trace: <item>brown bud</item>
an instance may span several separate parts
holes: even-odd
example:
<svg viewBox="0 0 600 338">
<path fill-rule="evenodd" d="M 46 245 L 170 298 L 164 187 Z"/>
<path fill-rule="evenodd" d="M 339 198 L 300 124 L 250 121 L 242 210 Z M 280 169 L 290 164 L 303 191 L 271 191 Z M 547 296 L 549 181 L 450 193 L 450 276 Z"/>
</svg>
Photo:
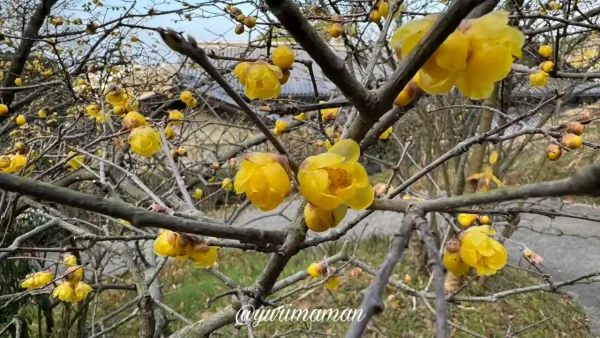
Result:
<svg viewBox="0 0 600 338">
<path fill-rule="evenodd" d="M 25 151 L 26 149 L 25 144 L 22 142 L 18 142 L 15 144 L 15 148 L 19 153 L 20 151 L 20 153 Z"/>
<path fill-rule="evenodd" d="M 89 35 L 93 35 L 95 34 L 98 27 L 98 25 L 97 24 L 92 22 L 93 23 L 87 24 L 86 29 L 86 34 Z"/>
<path fill-rule="evenodd" d="M 579 120 L 587 120 L 593 118 L 593 114 L 589 111 L 583 111 L 579 116 Z"/>
<path fill-rule="evenodd" d="M 385 190 L 386 184 L 382 183 L 377 183 L 373 188 L 375 196 L 375 198 L 379 198 L 385 195 Z"/>
<path fill-rule="evenodd" d="M 577 122 L 570 122 L 567 126 L 566 132 L 569 133 L 571 133 L 579 136 L 583 134 L 584 130 L 584 126 L 581 123 Z"/>
<path fill-rule="evenodd" d="M 240 24 L 236 25 L 236 26 L 234 30 L 235 34 L 240 35 L 244 33 L 244 26 L 243 24 Z"/>
<path fill-rule="evenodd" d="M 252 28 L 256 26 L 256 18 L 251 16 L 247 16 L 243 21 L 244 25 L 249 28 Z"/>
<path fill-rule="evenodd" d="M 445 249 L 449 252 L 454 253 L 459 251 L 461 246 L 460 243 L 460 241 L 456 238 L 451 238 L 446 244 L 446 245 Z"/>
<path fill-rule="evenodd" d="M 235 7 L 234 7 L 230 9 L 230 14 L 232 18 L 237 18 L 242 12 L 239 8 Z"/>
</svg>

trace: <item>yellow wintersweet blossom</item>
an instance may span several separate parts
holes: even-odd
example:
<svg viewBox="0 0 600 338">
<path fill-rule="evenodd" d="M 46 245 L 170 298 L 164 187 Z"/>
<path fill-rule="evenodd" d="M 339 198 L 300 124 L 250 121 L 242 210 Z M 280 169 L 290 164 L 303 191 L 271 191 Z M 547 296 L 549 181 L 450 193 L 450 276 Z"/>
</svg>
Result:
<svg viewBox="0 0 600 338">
<path fill-rule="evenodd" d="M 72 266 L 65 271 L 65 280 L 66 280 L 74 285 L 81 281 L 83 279 L 84 271 L 83 273 L 83 268 L 78 266 Z"/>
<path fill-rule="evenodd" d="M 10 157 L 5 155 L 1 155 L 0 158 L 0 169 L 5 169 L 9 167 L 11 163 L 11 161 Z"/>
<path fill-rule="evenodd" d="M 167 125 L 165 129 L 164 128 L 165 138 L 168 140 L 173 140 L 177 136 L 173 130 L 170 125 Z"/>
<path fill-rule="evenodd" d="M 548 81 L 549 75 L 548 73 L 542 70 L 540 70 L 535 73 L 531 74 L 530 73 L 529 81 L 530 79 L 530 84 L 535 87 L 542 87 L 546 86 Z"/>
<path fill-rule="evenodd" d="M 120 105 L 124 105 L 122 104 L 127 101 L 128 97 L 124 89 L 118 86 L 112 85 L 111 85 L 106 89 L 105 93 L 105 97 L 106 101 L 107 101 L 114 106 Z"/>
<path fill-rule="evenodd" d="M 307 273 L 314 278 L 320 278 L 323 272 L 323 265 L 320 263 L 314 262 L 316 263 L 312 263 L 307 269 Z"/>
<path fill-rule="evenodd" d="M 477 215 L 473 214 L 460 213 L 457 217 L 458 222 L 460 226 L 464 227 L 468 227 L 472 225 L 477 219 Z"/>
<path fill-rule="evenodd" d="M 174 257 L 179 256 L 183 253 L 184 245 L 180 234 L 172 231 L 166 230 L 161 233 L 155 240 L 154 245 L 154 251 L 156 255 L 161 256 L 165 256 Z"/>
<path fill-rule="evenodd" d="M 232 180 L 229 178 L 225 178 L 222 182 L 221 184 L 222 188 L 226 191 L 231 191 L 233 188 L 232 184 Z"/>
<path fill-rule="evenodd" d="M 471 267 L 462 260 L 460 251 L 456 252 L 452 252 L 448 250 L 445 250 L 443 258 L 443 263 L 446 268 L 455 275 L 460 276 L 468 272 Z"/>
<path fill-rule="evenodd" d="M 341 204 L 333 210 L 328 210 L 319 208 L 315 206 L 310 203 L 307 203 L 304 209 L 304 215 L 305 221 L 309 229 L 315 232 L 322 232 L 334 227 L 337 226 L 346 215 L 347 211 L 347 205 Z"/>
<path fill-rule="evenodd" d="M 188 91 L 185 91 L 180 94 L 180 100 L 184 102 L 188 108 L 192 108 L 196 107 L 197 103 L 197 101 L 193 96 L 192 92 Z"/>
<path fill-rule="evenodd" d="M 9 110 L 7 105 L 3 104 L 0 104 L 0 116 L 2 116 L 7 115 Z"/>
<path fill-rule="evenodd" d="M 497 152 L 493 151 L 489 157 L 489 166 L 481 173 L 477 173 L 467 177 L 467 180 L 479 180 L 484 177 L 484 183 L 480 190 L 482 192 L 490 190 L 490 182 L 494 182 L 498 188 L 499 187 L 503 186 L 503 185 L 500 179 L 494 175 L 493 169 L 492 165 L 497 162 L 499 156 Z"/>
<path fill-rule="evenodd" d="M 19 126 L 21 126 L 27 123 L 27 120 L 25 116 L 21 114 L 15 118 L 15 123 Z"/>
<path fill-rule="evenodd" d="M 324 284 L 324 285 L 328 290 L 333 291 L 337 290 L 338 289 L 340 284 L 340 280 L 339 276 L 331 276 Z"/>
<path fill-rule="evenodd" d="M 84 161 L 85 157 L 84 155 L 78 155 L 76 156 L 75 156 L 68 161 L 67 164 L 71 169 L 75 170 L 79 169 L 82 165 Z M 71 151 L 68 154 L 69 157 L 75 154 L 75 152 Z"/>
<path fill-rule="evenodd" d="M 503 245 L 490 237 L 496 234 L 495 230 L 488 225 L 481 225 L 483 226 L 473 227 L 468 229 L 461 234 L 461 246 L 460 250 L 462 260 L 468 265 L 476 269 L 479 276 L 484 275 L 489 276 L 494 274 L 499 270 L 504 267 L 507 261 L 507 252 Z"/>
<path fill-rule="evenodd" d="M 307 119 L 309 117 L 305 114 L 307 113 L 302 112 L 302 113 L 296 115 L 293 117 L 297 120 L 303 121 Z"/>
<path fill-rule="evenodd" d="M 273 131 L 276 136 L 278 136 L 280 135 L 287 130 L 287 124 L 286 122 L 282 120 L 278 120 L 277 122 L 276 120 L 274 131 Z"/>
<path fill-rule="evenodd" d="M 129 140 L 130 145 L 133 152 L 141 156 L 148 157 L 153 155 L 160 151 L 162 144 L 161 136 L 158 130 L 149 127 L 139 127 L 141 128 L 136 128 L 130 133 Z"/>
<path fill-rule="evenodd" d="M 77 257 L 71 254 L 68 254 L 63 257 L 63 265 L 66 269 L 67 268 L 77 265 Z"/>
<path fill-rule="evenodd" d="M 193 197 L 195 199 L 201 199 L 203 195 L 203 190 L 199 188 L 196 188 L 194 192 L 191 197 Z"/>
<path fill-rule="evenodd" d="M 332 132 L 332 127 L 328 127 L 326 130 L 326 134 L 333 139 L 334 143 L 337 143 L 341 138 L 341 133 L 337 130 Z M 330 143 L 329 139 L 326 139 L 325 144 L 327 150 L 329 150 L 332 146 L 331 141 Z"/>
<path fill-rule="evenodd" d="M 553 71 L 554 67 L 554 63 L 551 61 L 546 61 L 540 64 L 540 70 L 542 70 L 547 73 L 549 73 Z"/>
<path fill-rule="evenodd" d="M 393 131 L 393 127 L 388 127 L 390 128 L 386 129 L 379 137 L 380 140 L 387 140 L 392 133 Z"/>
<path fill-rule="evenodd" d="M 127 113 L 123 119 L 123 126 L 127 129 L 132 129 L 148 125 L 148 124 L 143 115 L 135 111 L 132 111 Z"/>
<path fill-rule="evenodd" d="M 476 19 L 467 20 L 445 40 L 435 53 L 430 57 L 419 71 L 418 86 L 426 92 L 432 94 L 443 94 L 448 92 L 455 84 L 464 95 L 472 99 L 480 99 L 489 97 L 493 90 L 495 82 L 499 81 L 506 77 L 510 71 L 514 56 L 520 58 L 522 54 L 521 48 L 524 43 L 524 35 L 515 28 L 508 26 L 508 11 L 496 11 Z M 402 26 L 396 31 L 391 40 L 391 45 L 400 59 L 405 58 L 415 47 L 433 25 L 438 15 L 429 15 L 420 20 L 413 21 Z"/>
<path fill-rule="evenodd" d="M 180 111 L 176 110 L 170 110 L 168 116 L 169 120 L 173 125 L 180 124 L 184 118 L 184 114 Z"/>
<path fill-rule="evenodd" d="M 290 68 L 293 64 L 295 60 L 295 56 L 292 49 L 288 46 L 284 45 L 276 48 L 273 52 L 272 58 L 273 64 L 281 68 L 282 69 L 286 69 Z"/>
<path fill-rule="evenodd" d="M 188 258 L 193 261 L 196 268 L 205 268 L 213 265 L 218 259 L 218 255 L 219 247 L 209 246 L 202 244 L 195 244 L 189 246 L 186 251 Z"/>
<path fill-rule="evenodd" d="M 2 169 L 3 172 L 8 174 L 16 172 L 18 172 L 26 165 L 28 158 L 24 155 L 18 154 L 12 155 L 14 154 L 10 154 L 9 157 L 10 161 L 10 165 L 7 167 Z"/>
<path fill-rule="evenodd" d="M 18 79 L 17 77 L 14 81 L 15 85 L 20 87 L 21 85 L 22 87 L 23 81 L 20 77 Z"/>
<path fill-rule="evenodd" d="M 322 120 L 325 121 L 330 121 L 334 120 L 337 116 L 339 111 L 339 108 L 329 108 L 325 109 L 322 109 L 321 112 Z M 318 103 L 328 103 L 325 101 L 321 101 Z"/>
<path fill-rule="evenodd" d="M 367 208 L 372 202 L 374 198 L 374 192 L 365 169 L 357 162 L 360 156 L 360 147 L 354 140 L 344 139 L 332 146 L 327 153 L 309 157 L 302 162 L 298 175 L 302 195 L 312 204 L 323 209 L 332 210 L 341 204 L 345 204 L 354 210 L 362 210 Z"/>
<path fill-rule="evenodd" d="M 254 152 L 245 156 L 241 164 L 241 168 L 237 173 L 234 180 L 234 186 L 236 194 L 246 193 L 249 200 L 256 206 L 263 211 L 267 211 L 275 209 L 289 194 L 291 187 L 289 172 L 289 165 L 285 157 L 279 155 L 264 153 Z"/>
<path fill-rule="evenodd" d="M 74 290 L 70 282 L 64 282 L 54 289 L 52 293 L 52 297 L 66 302 L 74 302 L 77 300 L 75 291 Z"/>
<path fill-rule="evenodd" d="M 268 64 L 267 62 L 259 60 L 251 64 L 245 71 L 245 87 L 244 91 L 246 96 L 250 99 L 274 99 L 279 97 L 281 89 L 281 85 L 279 81 L 283 76 L 281 69 L 277 66 Z"/>
<path fill-rule="evenodd" d="M 21 284 L 22 288 L 30 289 L 35 289 L 45 285 L 51 282 L 54 278 L 53 274 L 48 271 L 40 271 L 28 276 Z"/>
<path fill-rule="evenodd" d="M 541 47 L 540 45 L 539 51 L 538 51 L 541 56 L 545 58 L 550 58 L 553 54 L 553 50 L 552 46 L 548 45 L 542 45 Z"/>
<path fill-rule="evenodd" d="M 237 64 L 235 68 L 234 69 L 234 75 L 243 86 L 246 82 L 246 70 L 253 64 L 249 62 L 242 62 L 238 64 Z"/>
<path fill-rule="evenodd" d="M 80 282 L 76 284 L 74 288 L 75 296 L 75 301 L 80 301 L 86 298 L 87 296 L 92 290 L 91 286 L 86 283 L 82 281 L 80 281 Z"/>
<path fill-rule="evenodd" d="M 466 67 L 458 76 L 456 84 L 462 94 L 472 99 L 483 99 L 490 96 L 494 88 L 494 83 L 503 79 L 510 73 L 514 59 L 522 57 L 522 47 L 525 41 L 524 34 L 517 29 L 508 25 L 508 11 L 495 11 L 476 19 L 467 20 L 464 26 L 464 35 L 470 40 L 470 45 Z"/>
</svg>

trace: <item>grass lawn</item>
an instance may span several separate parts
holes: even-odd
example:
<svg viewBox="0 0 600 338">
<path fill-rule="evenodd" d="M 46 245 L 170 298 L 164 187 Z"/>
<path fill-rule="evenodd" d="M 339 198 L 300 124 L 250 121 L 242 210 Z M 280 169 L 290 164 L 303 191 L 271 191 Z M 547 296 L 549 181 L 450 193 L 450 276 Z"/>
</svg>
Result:
<svg viewBox="0 0 600 338">
<path fill-rule="evenodd" d="M 537 292 L 520 295 L 493 303 L 471 303 L 449 304 L 450 320 L 463 327 L 487 337 L 504 337 L 510 325 L 513 331 L 548 317 L 552 319 L 522 333 L 518 337 L 592 337 L 583 310 L 569 299 L 560 295 Z M 161 275 L 161 281 L 164 285 L 164 302 L 184 316 L 194 321 L 210 316 L 232 302 L 228 296 L 217 301 L 209 308 L 204 307 L 207 299 L 229 289 L 206 271 L 195 269 L 186 262 L 172 261 Z M 431 337 L 435 323 L 433 316 L 419 300 L 404 294 L 389 286 L 384 295 L 386 310 L 375 318 L 376 325 L 370 327 L 365 337 Z M 309 290 L 304 290 L 287 300 L 292 303 L 292 308 L 358 308 L 361 300 L 361 292 L 371 280 L 371 276 L 350 265 L 343 269 L 342 283 L 339 290 L 331 293 L 322 286 Z M 231 250 L 222 250 L 218 264 L 220 270 L 241 285 L 250 285 L 266 264 L 267 256 L 263 254 L 247 253 Z M 543 283 L 540 279 L 525 271 L 507 267 L 499 273 L 486 281 L 485 288 L 473 282 L 460 293 L 466 295 L 485 295 L 493 292 Z M 405 254 L 393 274 L 395 278 L 406 281 L 412 287 L 419 289 L 425 286 L 429 278 L 419 271 L 411 254 Z M 357 254 L 359 258 L 375 267 L 381 264 L 390 244 L 390 238 L 365 240 L 360 244 Z M 288 276 L 306 267 L 313 262 L 338 251 L 340 245 L 331 245 L 326 247 L 303 252 L 292 259 L 286 268 L 282 277 Z M 260 323 L 255 330 L 256 337 L 269 337 L 295 330 L 308 328 L 309 323 L 295 322 Z M 321 322 L 312 324 L 313 337 L 343 337 L 348 327 L 348 323 Z M 245 327 L 239 333 L 231 326 L 219 331 L 218 337 L 246 336 Z M 131 323 L 118 331 L 117 337 L 137 337 L 135 325 Z M 452 328 L 451 337 L 472 337 Z M 297 331 L 284 337 L 311 337 Z M 119 297 L 117 292 L 106 292 L 102 297 Z M 175 320 L 170 324 L 173 330 L 181 327 L 181 323 Z M 115 308 L 122 304 L 122 300 L 113 303 Z M 308 277 L 301 285 L 311 282 Z"/>
</svg>

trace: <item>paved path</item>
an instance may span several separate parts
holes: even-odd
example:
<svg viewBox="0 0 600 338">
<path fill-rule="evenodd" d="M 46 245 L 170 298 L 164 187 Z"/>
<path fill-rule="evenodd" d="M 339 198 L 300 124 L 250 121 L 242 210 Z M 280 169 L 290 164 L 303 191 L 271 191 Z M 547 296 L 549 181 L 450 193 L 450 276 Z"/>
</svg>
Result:
<svg viewBox="0 0 600 338">
<path fill-rule="evenodd" d="M 543 264 L 555 282 L 578 277 L 584 274 L 593 272 L 600 271 L 600 223 L 561 217 L 553 219 L 542 216 L 527 214 L 521 214 L 521 225 L 543 233 L 522 229 L 515 232 L 512 239 L 525 244 L 544 258 Z M 589 316 L 593 332 L 600 338 L 600 283 L 577 285 L 565 288 L 573 294 L 576 301 L 580 302 L 585 308 Z M 396 213 L 379 211 L 374 213 L 347 234 L 346 238 L 355 238 L 366 228 L 364 236 L 383 235 L 390 235 L 402 220 L 402 216 Z M 280 229 L 286 225 L 285 219 L 278 215 L 267 218 L 262 218 L 249 224 L 249 226 L 271 229 Z M 582 205 L 569 204 L 562 207 L 565 211 L 581 213 L 588 215 L 593 215 L 600 218 L 600 209 Z M 235 224 L 243 224 L 266 214 L 258 210 L 249 210 L 242 214 Z M 516 264 L 519 260 L 520 254 L 518 245 L 511 243 L 506 243 L 509 253 L 509 260 Z M 276 210 L 268 214 L 276 214 L 285 207 L 284 214 L 289 217 L 293 217 L 298 202 L 292 202 L 288 207 L 286 202 Z M 352 218 L 357 212 L 349 210 L 346 221 Z M 562 232 L 566 234 L 574 234 L 582 237 L 575 237 L 566 235 L 556 236 Z"/>
</svg>

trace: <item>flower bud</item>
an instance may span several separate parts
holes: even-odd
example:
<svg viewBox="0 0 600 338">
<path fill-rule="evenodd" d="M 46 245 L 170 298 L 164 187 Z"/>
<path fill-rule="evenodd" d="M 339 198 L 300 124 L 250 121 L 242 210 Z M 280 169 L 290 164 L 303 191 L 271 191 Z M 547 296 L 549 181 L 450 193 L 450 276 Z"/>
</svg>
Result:
<svg viewBox="0 0 600 338">
<path fill-rule="evenodd" d="M 567 126 L 566 132 L 569 133 L 574 134 L 579 136 L 583 134 L 584 130 L 584 127 L 581 123 L 577 122 L 570 122 Z"/>
<path fill-rule="evenodd" d="M 550 144 L 545 148 L 546 155 L 549 160 L 554 161 L 558 160 L 561 156 L 562 155 L 562 151 L 560 147 L 558 145 L 554 144 Z"/>
<path fill-rule="evenodd" d="M 563 136 L 562 141 L 561 143 L 565 146 L 573 150 L 580 148 L 582 144 L 582 140 L 580 136 L 570 133 Z"/>
</svg>

